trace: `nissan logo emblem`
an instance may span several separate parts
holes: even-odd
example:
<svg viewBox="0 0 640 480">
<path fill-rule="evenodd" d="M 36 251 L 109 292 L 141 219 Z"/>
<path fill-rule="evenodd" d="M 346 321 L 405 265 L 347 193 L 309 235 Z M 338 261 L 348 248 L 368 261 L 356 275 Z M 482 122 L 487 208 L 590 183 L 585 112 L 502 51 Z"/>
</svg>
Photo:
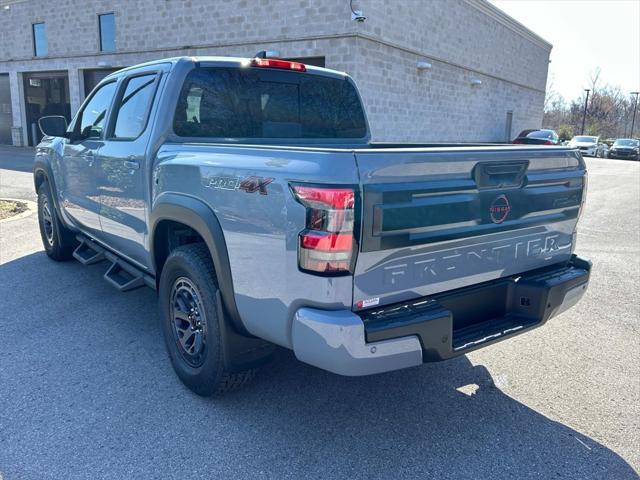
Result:
<svg viewBox="0 0 640 480">
<path fill-rule="evenodd" d="M 510 212 L 511 208 L 510 204 L 505 194 L 500 195 L 493 200 L 490 206 L 489 211 L 492 222 L 497 224 L 501 223 L 506 219 Z"/>
</svg>

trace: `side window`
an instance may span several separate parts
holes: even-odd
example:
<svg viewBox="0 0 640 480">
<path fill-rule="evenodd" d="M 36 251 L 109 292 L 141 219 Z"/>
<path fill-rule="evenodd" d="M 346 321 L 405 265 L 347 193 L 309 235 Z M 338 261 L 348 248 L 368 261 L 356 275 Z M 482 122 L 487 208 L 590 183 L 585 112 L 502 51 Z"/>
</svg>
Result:
<svg viewBox="0 0 640 480">
<path fill-rule="evenodd" d="M 127 80 L 125 91 L 118 106 L 116 121 L 113 134 L 113 138 L 127 139 L 136 139 L 144 130 L 155 90 L 155 85 L 156 73 L 153 74 L 133 77 Z"/>
<path fill-rule="evenodd" d="M 81 112 L 77 121 L 78 129 L 78 133 L 81 139 L 94 138 L 100 138 L 104 127 L 105 118 L 115 92 L 116 82 L 111 82 L 100 87 L 94 94 Z"/>
</svg>

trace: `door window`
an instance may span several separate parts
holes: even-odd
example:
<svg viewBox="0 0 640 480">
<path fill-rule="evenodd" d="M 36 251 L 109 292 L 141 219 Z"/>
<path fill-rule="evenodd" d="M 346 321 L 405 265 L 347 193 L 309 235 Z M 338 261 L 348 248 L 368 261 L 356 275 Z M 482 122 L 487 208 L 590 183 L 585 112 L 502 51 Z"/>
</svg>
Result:
<svg viewBox="0 0 640 480">
<path fill-rule="evenodd" d="M 113 138 L 124 139 L 135 139 L 144 131 L 155 90 L 155 85 L 156 73 L 148 75 L 136 76 L 128 79 L 124 93 L 120 102 L 119 102 L 115 127 L 113 133 Z"/>
<path fill-rule="evenodd" d="M 76 124 L 77 131 L 82 140 L 90 138 L 100 138 L 104 128 L 106 115 L 115 92 L 117 82 L 113 81 L 100 87 L 94 94 L 81 112 Z"/>
</svg>

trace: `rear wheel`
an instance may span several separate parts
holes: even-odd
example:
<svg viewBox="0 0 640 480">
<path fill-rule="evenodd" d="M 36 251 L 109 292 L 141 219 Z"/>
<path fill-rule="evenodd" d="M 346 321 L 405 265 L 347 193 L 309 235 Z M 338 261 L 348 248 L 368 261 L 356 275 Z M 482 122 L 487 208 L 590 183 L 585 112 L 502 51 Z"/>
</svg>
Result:
<svg viewBox="0 0 640 480">
<path fill-rule="evenodd" d="M 42 240 L 45 251 L 49 257 L 57 261 L 63 261 L 71 259 L 73 251 L 77 244 L 73 232 L 65 227 L 60 221 L 57 214 L 48 182 L 44 181 L 38 189 L 38 220 Z"/>
<path fill-rule="evenodd" d="M 207 247 L 202 243 L 181 246 L 172 251 L 162 270 L 159 289 L 162 329 L 171 362 L 177 375 L 186 386 L 199 395 L 209 396 L 223 393 L 241 386 L 253 377 L 254 370 L 232 373 L 226 371 L 223 358 L 222 343 L 219 324 L 223 319 L 219 318 L 216 292 L 218 287 L 214 269 Z"/>
</svg>

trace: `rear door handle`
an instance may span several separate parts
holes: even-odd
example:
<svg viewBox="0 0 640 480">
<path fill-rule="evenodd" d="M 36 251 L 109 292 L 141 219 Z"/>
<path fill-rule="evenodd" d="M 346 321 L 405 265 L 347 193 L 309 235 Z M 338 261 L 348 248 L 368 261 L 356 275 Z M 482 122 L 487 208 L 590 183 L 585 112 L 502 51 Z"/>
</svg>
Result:
<svg viewBox="0 0 640 480">
<path fill-rule="evenodd" d="M 135 170 L 139 169 L 139 162 L 136 160 L 128 159 L 130 160 L 125 160 L 124 163 L 125 167 L 129 169 Z"/>
</svg>

